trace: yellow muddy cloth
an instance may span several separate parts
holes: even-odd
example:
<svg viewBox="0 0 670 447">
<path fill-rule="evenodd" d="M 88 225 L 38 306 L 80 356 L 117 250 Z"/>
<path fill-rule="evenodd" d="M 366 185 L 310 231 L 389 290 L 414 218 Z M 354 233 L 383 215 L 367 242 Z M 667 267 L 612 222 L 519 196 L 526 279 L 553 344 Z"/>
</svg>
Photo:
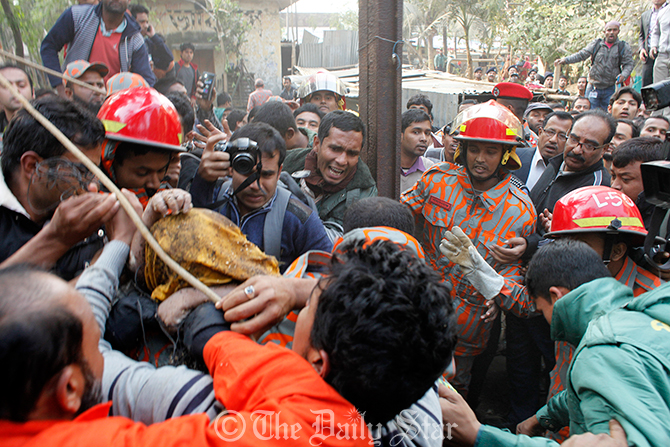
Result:
<svg viewBox="0 0 670 447">
<path fill-rule="evenodd" d="M 226 284 L 231 281 L 243 281 L 255 275 L 279 275 L 278 263 L 274 257 L 266 255 L 254 244 L 248 241 L 237 226 L 219 213 L 204 209 L 193 209 L 188 213 L 165 217 L 153 225 L 151 229 L 152 234 L 168 255 L 207 286 Z M 178 290 L 190 286 L 166 265 L 147 243 L 145 255 L 145 273 L 147 285 L 152 292 L 152 299 L 162 301 Z"/>
</svg>

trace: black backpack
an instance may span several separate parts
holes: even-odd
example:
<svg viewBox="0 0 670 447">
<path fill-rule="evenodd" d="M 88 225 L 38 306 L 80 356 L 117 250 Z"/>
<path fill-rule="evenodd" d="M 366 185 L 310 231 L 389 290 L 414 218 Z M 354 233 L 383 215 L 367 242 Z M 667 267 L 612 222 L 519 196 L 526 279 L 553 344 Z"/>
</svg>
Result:
<svg viewBox="0 0 670 447">
<path fill-rule="evenodd" d="M 593 64 L 594 61 L 596 56 L 600 49 L 601 48 L 602 38 L 598 38 L 596 42 L 596 47 L 595 45 L 594 51 L 591 56 L 591 63 Z M 619 47 L 619 65 L 621 65 L 623 57 L 623 55 L 625 47 L 625 42 L 621 41 L 618 41 L 617 44 L 621 43 L 623 45 L 618 45 Z"/>
</svg>

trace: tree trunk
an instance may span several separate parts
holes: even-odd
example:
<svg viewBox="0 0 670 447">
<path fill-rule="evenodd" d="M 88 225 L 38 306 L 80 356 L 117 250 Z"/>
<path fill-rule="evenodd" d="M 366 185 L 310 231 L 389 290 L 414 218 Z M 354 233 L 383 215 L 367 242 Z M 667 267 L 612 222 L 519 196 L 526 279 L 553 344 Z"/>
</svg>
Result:
<svg viewBox="0 0 670 447">
<path fill-rule="evenodd" d="M 467 77 L 471 80 L 473 77 L 472 56 L 471 55 L 469 41 L 469 27 L 464 24 L 462 24 L 464 32 L 466 49 L 467 67 Z"/>
<path fill-rule="evenodd" d="M 446 26 L 443 26 L 442 32 L 443 48 L 443 53 L 447 58 L 448 56 L 448 31 Z"/>
<path fill-rule="evenodd" d="M 0 0 L 0 2 L 4 11 L 12 31 L 16 47 L 15 50 L 16 55 L 20 57 L 24 57 L 24 51 L 23 44 L 20 27 L 14 15 L 11 7 L 8 0 Z"/>
<path fill-rule="evenodd" d="M 457 57 L 457 48 L 458 42 L 457 33 L 457 29 L 455 29 L 454 32 L 454 59 L 458 58 Z"/>
<path fill-rule="evenodd" d="M 436 70 L 435 66 L 434 65 L 434 49 L 433 47 L 434 33 L 431 33 L 427 35 L 426 40 L 426 46 L 428 62 L 428 69 L 431 70 Z"/>
</svg>

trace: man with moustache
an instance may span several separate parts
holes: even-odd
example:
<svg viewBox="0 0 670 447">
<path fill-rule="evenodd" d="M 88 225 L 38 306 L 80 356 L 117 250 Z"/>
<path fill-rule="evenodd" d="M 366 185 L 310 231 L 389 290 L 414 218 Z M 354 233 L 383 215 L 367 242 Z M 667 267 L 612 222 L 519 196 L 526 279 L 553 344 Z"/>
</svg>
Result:
<svg viewBox="0 0 670 447">
<path fill-rule="evenodd" d="M 91 64 L 84 60 L 79 60 L 68 64 L 65 73 L 71 77 L 93 86 L 101 90 L 105 90 L 105 83 L 104 78 L 109 71 L 106 65 L 101 63 L 95 63 Z M 67 99 L 78 103 L 96 115 L 100 109 L 105 98 L 104 94 L 82 86 L 76 85 L 70 81 L 62 80 L 65 87 L 65 95 Z"/>
<path fill-rule="evenodd" d="M 462 224 L 477 248 L 496 271 L 506 278 L 521 277 L 521 262 L 498 263 L 490 255 L 492 246 L 520 235 L 530 236 L 534 230 L 536 213 L 526 192 L 520 188 L 521 183 L 509 172 L 520 168 L 516 147 L 524 145 L 522 123 L 507 107 L 492 100 L 486 103 L 474 105 L 455 116 L 453 128 L 460 130 L 455 137 L 460 143 L 454 157 L 456 164 L 441 163 L 428 170 L 415 185 L 401 195 L 401 202 L 409 206 L 422 230 L 423 245 L 426 250 L 427 260 L 452 286 L 457 318 L 458 343 L 455 350 L 456 375 L 451 383 L 463 395 L 467 395 L 474 361 L 485 349 L 493 326 L 497 309 L 490 301 L 488 295 L 477 292 L 465 277 L 466 272 L 444 258 L 439 250 L 440 241 L 445 230 Z"/>
<path fill-rule="evenodd" d="M 548 114 L 543 123 L 538 129 L 538 145 L 535 149 L 531 147 L 520 148 L 517 152 L 522 164 L 520 169 L 515 174 L 520 180 L 524 181 L 529 189 L 532 189 L 546 169 L 550 159 L 563 152 L 573 121 L 573 116 L 566 112 L 555 112 Z"/>
<path fill-rule="evenodd" d="M 603 164 L 602 155 L 616 132 L 616 123 L 612 116 L 600 110 L 593 110 L 581 114 L 577 117 L 567 138 L 563 154 L 552 158 L 541 176 L 531 190 L 530 195 L 541 220 L 550 216 L 556 202 L 567 193 L 584 186 L 610 186 L 611 178 L 610 174 Z M 539 242 L 544 238 L 544 225 L 538 224 L 536 232 L 528 238 L 515 237 L 509 240 L 506 247 L 495 246 L 494 255 L 501 262 L 517 260 L 520 256 L 529 260 L 537 250 Z"/>
</svg>

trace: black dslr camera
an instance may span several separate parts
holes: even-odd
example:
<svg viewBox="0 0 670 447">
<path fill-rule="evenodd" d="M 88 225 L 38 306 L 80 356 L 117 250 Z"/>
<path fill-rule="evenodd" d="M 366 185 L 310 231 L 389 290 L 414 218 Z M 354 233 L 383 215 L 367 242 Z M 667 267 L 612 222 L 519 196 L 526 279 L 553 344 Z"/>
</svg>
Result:
<svg viewBox="0 0 670 447">
<path fill-rule="evenodd" d="M 670 212 L 670 142 L 666 141 L 663 145 L 665 160 L 642 163 L 640 167 L 643 181 L 645 200 L 655 206 L 644 248 L 645 260 L 654 268 L 666 273 L 670 271 L 670 246 L 668 242 L 670 235 L 667 219 Z"/>
<path fill-rule="evenodd" d="M 214 149 L 216 151 L 224 151 L 230 153 L 230 162 L 233 169 L 243 175 L 247 175 L 251 174 L 258 163 L 259 157 L 257 143 L 249 138 L 239 138 L 231 142 L 220 142 L 215 144 Z"/>
</svg>

